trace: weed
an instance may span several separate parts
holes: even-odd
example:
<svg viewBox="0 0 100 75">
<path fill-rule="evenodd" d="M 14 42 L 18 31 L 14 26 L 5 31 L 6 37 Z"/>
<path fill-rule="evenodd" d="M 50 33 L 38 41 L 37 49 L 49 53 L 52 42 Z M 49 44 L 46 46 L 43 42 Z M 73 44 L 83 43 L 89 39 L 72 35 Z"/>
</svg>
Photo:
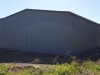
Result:
<svg viewBox="0 0 100 75">
<path fill-rule="evenodd" d="M 98 62 L 94 62 L 90 60 L 85 61 L 81 63 L 78 63 L 78 62 L 74 60 L 75 61 L 73 61 L 70 63 L 66 63 L 54 65 L 49 65 L 54 67 L 52 67 L 52 68 L 46 65 L 42 65 L 41 67 L 36 69 L 31 67 L 27 68 L 25 66 L 22 70 L 21 68 L 20 71 L 16 72 L 15 71 L 11 71 L 14 66 L 16 68 L 17 68 L 16 65 L 15 66 L 14 64 L 12 68 L 11 64 L 7 64 L 3 65 L 5 64 L 0 64 L 0 75 L 100 75 L 100 64 L 99 66 Z"/>
</svg>

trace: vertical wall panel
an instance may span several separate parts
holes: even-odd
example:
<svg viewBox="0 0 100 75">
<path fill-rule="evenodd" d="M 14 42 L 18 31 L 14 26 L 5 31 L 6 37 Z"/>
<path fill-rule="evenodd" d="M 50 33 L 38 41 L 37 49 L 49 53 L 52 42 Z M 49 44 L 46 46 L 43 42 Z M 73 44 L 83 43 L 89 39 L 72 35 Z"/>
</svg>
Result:
<svg viewBox="0 0 100 75">
<path fill-rule="evenodd" d="M 90 50 L 95 48 L 100 47 L 99 43 L 100 43 L 99 39 L 100 41 L 100 34 L 99 29 L 100 31 L 100 25 L 89 21 L 90 20 L 86 20 L 80 17 L 73 15 L 75 14 L 70 14 L 69 12 L 69 16 L 67 17 L 69 17 L 68 22 L 69 26 L 68 31 L 69 29 L 68 34 L 68 40 L 69 38 L 68 42 L 68 46 L 69 44 L 68 49 L 73 51 L 71 52 L 74 53 L 79 53 L 86 50 Z"/>
<path fill-rule="evenodd" d="M 38 11 L 34 11 L 28 10 L 27 13 L 31 13 L 27 15 L 27 23 L 29 27 L 30 28 L 27 28 L 29 31 L 30 34 L 31 32 L 33 33 L 29 35 L 34 38 L 31 38 L 35 41 L 33 42 L 34 41 L 30 42 L 35 45 L 30 47 L 31 49 L 31 51 L 38 52 L 46 53 L 59 54 L 65 54 L 66 51 L 67 53 L 67 41 L 66 43 L 67 39 L 66 25 L 67 23 L 67 14 L 65 13 L 61 14 L 61 13 L 52 12 Z M 33 43 L 35 42 L 36 44 Z M 29 42 L 29 39 L 28 40 Z"/>
<path fill-rule="evenodd" d="M 28 10 L 28 9 L 8 17 L 4 19 L 0 20 L 0 48 L 2 48 L 14 50 L 30 51 L 43 53 L 60 54 L 64 54 L 70 50 L 71 50 L 72 53 L 76 53 L 95 48 L 100 47 L 100 27 L 98 24 L 85 20 L 67 12 L 48 11 L 38 10 Z"/>
</svg>

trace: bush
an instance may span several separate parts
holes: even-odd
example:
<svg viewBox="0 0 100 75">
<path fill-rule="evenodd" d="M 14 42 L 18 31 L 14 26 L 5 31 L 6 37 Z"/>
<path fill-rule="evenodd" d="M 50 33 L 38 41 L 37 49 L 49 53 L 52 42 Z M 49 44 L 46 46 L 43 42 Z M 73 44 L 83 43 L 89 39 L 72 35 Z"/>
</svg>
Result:
<svg viewBox="0 0 100 75">
<path fill-rule="evenodd" d="M 20 71 L 16 72 L 12 71 L 12 67 L 13 68 L 11 65 L 7 64 L 8 65 L 1 64 L 0 67 L 0 75 L 100 75 L 100 66 L 97 62 L 93 62 L 93 61 L 88 60 L 86 61 L 82 62 L 84 63 L 79 63 L 75 61 L 72 61 L 70 64 L 66 63 L 59 65 L 61 64 L 53 65 L 54 67 L 51 68 L 44 65 L 43 67 L 35 69 L 35 68 L 30 67 L 28 68 L 24 67 L 24 69 L 20 69 Z M 14 64 L 13 66 L 15 66 Z"/>
<path fill-rule="evenodd" d="M 11 67 L 12 66 L 8 64 L 4 65 L 6 64 L 0 64 L 0 75 L 5 75 Z"/>
</svg>

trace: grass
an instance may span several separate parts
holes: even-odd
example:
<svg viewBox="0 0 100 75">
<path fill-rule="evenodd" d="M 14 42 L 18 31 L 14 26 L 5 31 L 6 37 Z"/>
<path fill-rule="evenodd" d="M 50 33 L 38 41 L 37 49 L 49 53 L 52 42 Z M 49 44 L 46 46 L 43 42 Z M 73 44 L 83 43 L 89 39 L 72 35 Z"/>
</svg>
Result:
<svg viewBox="0 0 100 75">
<path fill-rule="evenodd" d="M 50 65 L 48 66 L 42 65 L 38 68 L 32 67 L 33 66 L 25 67 L 21 68 L 23 67 L 16 67 L 16 63 L 14 64 L 0 64 L 0 75 L 100 75 L 100 60 L 99 60 L 95 62 L 88 60 L 81 63 L 76 62 L 78 61 L 72 61 L 70 64 L 68 63 L 59 64 L 55 65 Z"/>
</svg>

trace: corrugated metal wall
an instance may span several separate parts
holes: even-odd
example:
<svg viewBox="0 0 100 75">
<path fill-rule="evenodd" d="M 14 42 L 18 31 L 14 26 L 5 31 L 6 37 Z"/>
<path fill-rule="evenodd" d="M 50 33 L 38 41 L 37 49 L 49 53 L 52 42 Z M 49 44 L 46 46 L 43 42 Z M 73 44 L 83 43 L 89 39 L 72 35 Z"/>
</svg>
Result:
<svg viewBox="0 0 100 75">
<path fill-rule="evenodd" d="M 68 14 L 66 13 L 61 13 L 51 12 L 41 11 L 37 11 L 27 10 L 10 17 L 6 19 L 1 21 L 0 29 L 1 28 L 2 28 L 0 34 L 3 37 L 0 37 L 0 39 L 3 39 L 1 40 L 0 41 L 0 47 L 3 48 L 9 49 L 20 50 L 30 51 L 46 53 L 59 54 L 65 54 L 67 51 L 67 32 L 66 28 L 67 22 L 68 16 L 67 18 Z"/>
<path fill-rule="evenodd" d="M 6 18 L 1 20 L 0 23 L 0 48 L 12 49 L 15 50 L 13 49 L 17 50 L 22 49 L 22 39 L 24 39 L 22 33 L 25 33 L 21 31 L 23 31 L 23 30 L 22 26 L 26 26 L 27 25 L 26 20 L 26 16 L 24 16 L 28 14 L 26 13 L 28 12 L 24 11 L 22 12 L 21 12 L 15 15 L 10 16 L 12 17 L 8 17 Z"/>
<path fill-rule="evenodd" d="M 21 12 L 6 18 L 0 21 L 0 48 L 3 48 L 15 50 L 29 51 L 45 53 L 58 54 L 64 54 L 70 50 L 72 50 L 72 54 L 73 53 L 81 52 L 81 51 L 90 49 L 95 48 L 100 46 L 100 26 L 94 23 L 87 21 L 75 16 L 68 13 L 62 12 L 48 11 L 30 10 L 25 10 Z"/>
<path fill-rule="evenodd" d="M 81 52 L 85 50 L 89 50 L 94 49 L 100 47 L 100 25 L 92 22 L 88 20 L 86 20 L 73 14 L 70 14 L 69 12 L 68 19 L 69 17 L 68 22 L 68 50 L 72 50 L 73 53 L 77 53 Z"/>
<path fill-rule="evenodd" d="M 30 32 L 33 36 L 35 38 L 31 39 L 35 41 L 31 43 L 34 43 L 35 44 L 34 49 L 35 50 L 41 52 L 48 53 L 52 53 L 65 54 L 63 53 L 67 52 L 67 32 L 66 30 L 67 18 L 68 20 L 67 16 L 69 16 L 65 13 L 61 14 L 62 13 L 51 12 L 39 11 L 29 12 L 32 10 L 28 10 L 27 13 L 31 13 L 27 15 L 27 22 L 28 24 L 26 25 L 31 25 L 28 27 L 31 27 L 33 31 L 31 31 Z M 28 29 L 30 30 L 30 28 Z M 32 16 L 34 17 L 31 17 Z"/>
</svg>

